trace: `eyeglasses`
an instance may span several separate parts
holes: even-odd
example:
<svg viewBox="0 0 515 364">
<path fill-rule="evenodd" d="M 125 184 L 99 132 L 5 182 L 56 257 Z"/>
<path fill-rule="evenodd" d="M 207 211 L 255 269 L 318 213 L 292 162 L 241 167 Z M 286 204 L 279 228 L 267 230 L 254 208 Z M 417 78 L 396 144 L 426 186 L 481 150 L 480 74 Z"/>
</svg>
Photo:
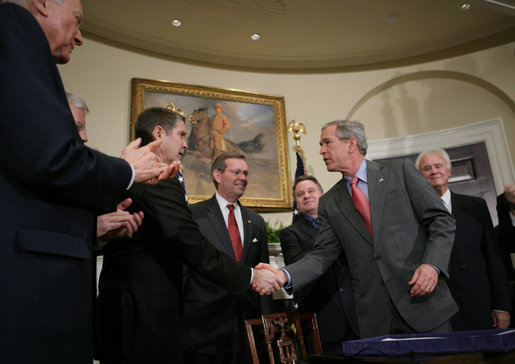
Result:
<svg viewBox="0 0 515 364">
<path fill-rule="evenodd" d="M 246 170 L 244 171 L 239 169 L 233 170 L 224 170 L 220 169 L 218 170 L 222 173 L 226 172 L 238 177 L 242 175 L 243 174 L 246 178 L 248 175 L 248 171 Z"/>
</svg>

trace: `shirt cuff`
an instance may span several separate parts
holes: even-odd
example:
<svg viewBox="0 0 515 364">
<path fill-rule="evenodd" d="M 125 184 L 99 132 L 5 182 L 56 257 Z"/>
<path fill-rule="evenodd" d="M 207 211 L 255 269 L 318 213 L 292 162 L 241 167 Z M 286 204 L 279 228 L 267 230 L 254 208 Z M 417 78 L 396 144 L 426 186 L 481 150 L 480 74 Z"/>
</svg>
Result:
<svg viewBox="0 0 515 364">
<path fill-rule="evenodd" d="M 431 266 L 437 271 L 438 275 L 440 275 L 440 271 L 436 266 L 432 265 Z"/>
<path fill-rule="evenodd" d="M 285 272 L 288 278 L 288 282 L 282 287 L 286 289 L 290 289 L 292 288 L 292 284 L 291 277 L 288 271 L 283 267 L 284 268 L 280 268 L 281 270 Z"/>
<path fill-rule="evenodd" d="M 253 281 L 254 274 L 254 270 L 251 266 L 251 279 L 249 284 L 251 285 Z"/>
<path fill-rule="evenodd" d="M 128 191 L 132 186 L 134 182 L 135 178 L 135 172 L 134 168 L 130 163 L 129 166 L 130 164 L 132 174 L 130 182 L 127 188 Z"/>
<path fill-rule="evenodd" d="M 515 215 L 510 211 L 509 215 L 510 215 L 512 226 L 514 226 L 515 228 Z"/>
</svg>

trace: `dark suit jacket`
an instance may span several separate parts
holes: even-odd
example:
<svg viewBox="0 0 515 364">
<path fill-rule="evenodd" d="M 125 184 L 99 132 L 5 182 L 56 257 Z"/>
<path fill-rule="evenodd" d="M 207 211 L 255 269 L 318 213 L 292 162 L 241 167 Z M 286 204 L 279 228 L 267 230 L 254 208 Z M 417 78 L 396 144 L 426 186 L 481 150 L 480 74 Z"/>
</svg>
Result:
<svg viewBox="0 0 515 364">
<path fill-rule="evenodd" d="M 302 312 L 316 312 L 322 343 L 339 341 L 359 336 L 350 276 L 347 261 L 336 260 L 329 270 L 317 280 L 294 293 L 294 299 L 298 306 L 297 311 Z M 308 252 L 312 250 L 316 239 L 317 229 L 305 217 L 300 217 L 290 226 L 280 232 L 281 247 L 286 265 L 291 264 L 300 259 Z"/>
<path fill-rule="evenodd" d="M 510 257 L 510 253 L 515 253 L 515 226 L 513 226 L 510 215 L 510 204 L 503 193 L 497 197 L 497 213 L 499 221 L 497 228 L 497 238 L 500 245 L 504 252 L 504 259 L 507 275 L 509 280 L 514 280 L 515 278 L 513 267 Z"/>
<path fill-rule="evenodd" d="M 356 306 L 360 337 L 365 338 L 389 333 L 392 316 L 391 309 L 392 303 L 405 321 L 417 332 L 429 331 L 447 322 L 458 310 L 445 281 L 448 276 L 448 265 L 454 239 L 455 222 L 452 217 L 435 194 L 430 184 L 409 161 L 401 161 L 378 163 L 367 160 L 367 172 L 373 239 L 368 232 L 361 217 L 353 206 L 352 199 L 343 179 L 321 197 L 318 211 L 320 222 L 315 248 L 302 259 L 286 267 L 291 275 L 294 292 L 323 274 L 343 250 L 348 260 Z M 411 297 L 409 284 L 414 272 L 422 263 L 431 264 L 439 268 L 441 272 L 437 286 L 431 294 L 421 297 Z"/>
<path fill-rule="evenodd" d="M 136 185 L 131 188 L 129 195 L 133 200 L 132 211 L 144 211 L 143 224 L 133 238 L 110 242 L 104 249 L 104 265 L 100 276 L 99 293 L 99 315 L 102 344 L 101 349 L 101 361 L 117 363 L 123 359 L 125 363 L 165 363 L 180 362 L 182 347 L 181 327 L 182 277 L 182 264 L 187 264 L 192 270 L 229 290 L 243 294 L 249 291 L 251 274 L 250 268 L 235 261 L 212 246 L 200 232 L 199 227 L 192 217 L 191 212 L 185 201 L 183 188 L 175 177 L 174 179 L 161 182 L 155 186 Z"/>
<path fill-rule="evenodd" d="M 450 261 L 450 277 L 448 284 L 452 294 L 460 310 L 451 320 L 454 330 L 458 331 L 465 330 L 491 329 L 493 324 L 491 312 L 494 309 L 510 311 L 511 305 L 505 272 L 501 256 L 501 250 L 496 240 L 493 226 L 486 202 L 482 199 L 475 197 L 451 193 L 452 214 L 456 221 L 456 233 Z"/>
<path fill-rule="evenodd" d="M 236 326 L 240 329 L 243 345 L 245 339 L 242 325 L 244 319 L 259 317 L 262 313 L 272 313 L 272 301 L 271 296 L 259 296 L 255 291 L 249 291 L 246 295 L 238 297 L 224 290 L 196 272 L 192 269 L 188 269 L 185 275 L 184 296 L 184 336 L 185 350 L 205 354 L 215 355 L 217 337 L 227 335 Z M 227 227 L 215 196 L 210 199 L 190 206 L 194 220 L 198 223 L 201 232 L 215 248 L 234 259 L 234 253 Z M 266 232 L 263 218 L 252 210 L 240 205 L 244 229 L 243 251 L 241 263 L 254 267 L 260 262 L 269 262 L 268 248 Z"/>
<path fill-rule="evenodd" d="M 66 98 L 64 89 L 46 38 L 39 24 L 27 10 L 15 4 L 0 4 L 0 132 L 2 139 L 0 146 L 0 226 L 2 234 L 0 249 L 0 333 L 0 362 L 5 363 L 92 363 L 92 317 L 95 280 L 93 270 L 92 245 L 94 234 L 95 210 L 106 211 L 112 208 L 128 186 L 131 176 L 130 166 L 124 161 L 104 155 L 84 146 L 79 136 Z"/>
</svg>

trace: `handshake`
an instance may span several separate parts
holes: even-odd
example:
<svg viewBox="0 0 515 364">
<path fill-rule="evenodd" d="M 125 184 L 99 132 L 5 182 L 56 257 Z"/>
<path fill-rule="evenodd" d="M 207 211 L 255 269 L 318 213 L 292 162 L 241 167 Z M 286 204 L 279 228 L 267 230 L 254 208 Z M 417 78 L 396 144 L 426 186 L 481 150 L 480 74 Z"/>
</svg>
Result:
<svg viewBox="0 0 515 364">
<path fill-rule="evenodd" d="M 257 292 L 261 295 L 265 294 L 269 295 L 281 289 L 288 281 L 288 276 L 284 271 L 280 269 L 276 269 L 269 264 L 263 263 L 259 263 L 253 270 L 253 277 L 251 286 L 253 290 Z"/>
</svg>

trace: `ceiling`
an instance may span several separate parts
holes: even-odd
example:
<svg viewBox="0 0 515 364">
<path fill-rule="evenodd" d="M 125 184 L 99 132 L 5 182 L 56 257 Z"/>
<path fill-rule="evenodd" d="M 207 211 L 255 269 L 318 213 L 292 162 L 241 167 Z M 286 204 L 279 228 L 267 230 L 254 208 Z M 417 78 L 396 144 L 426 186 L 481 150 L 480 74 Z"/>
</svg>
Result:
<svg viewBox="0 0 515 364">
<path fill-rule="evenodd" d="M 460 8 L 465 1 L 445 0 L 82 0 L 85 17 L 82 29 L 85 34 L 102 38 L 129 46 L 192 62 L 217 66 L 286 71 L 320 71 L 332 69 L 382 68 L 395 65 L 407 64 L 453 56 L 502 44 L 515 40 L 515 0 L 468 0 L 471 9 L 464 11 Z M 173 27 L 170 22 L 176 18 L 182 21 L 182 27 Z M 261 34 L 261 39 L 254 41 L 249 38 L 254 33 Z"/>
</svg>

